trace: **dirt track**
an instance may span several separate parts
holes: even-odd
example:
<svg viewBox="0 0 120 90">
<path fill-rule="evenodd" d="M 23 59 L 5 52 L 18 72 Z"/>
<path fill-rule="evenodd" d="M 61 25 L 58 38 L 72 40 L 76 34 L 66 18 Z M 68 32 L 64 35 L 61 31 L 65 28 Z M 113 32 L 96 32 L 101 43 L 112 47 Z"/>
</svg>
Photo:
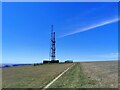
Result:
<svg viewBox="0 0 120 90">
<path fill-rule="evenodd" d="M 95 84 L 97 85 L 92 86 L 88 86 L 89 88 L 92 87 L 96 88 L 94 87 L 99 88 L 117 88 L 118 86 L 118 62 L 116 61 L 109 61 L 107 62 L 97 62 L 85 63 L 81 63 L 84 74 L 86 74 L 88 78 L 98 81 L 99 82 Z"/>
</svg>

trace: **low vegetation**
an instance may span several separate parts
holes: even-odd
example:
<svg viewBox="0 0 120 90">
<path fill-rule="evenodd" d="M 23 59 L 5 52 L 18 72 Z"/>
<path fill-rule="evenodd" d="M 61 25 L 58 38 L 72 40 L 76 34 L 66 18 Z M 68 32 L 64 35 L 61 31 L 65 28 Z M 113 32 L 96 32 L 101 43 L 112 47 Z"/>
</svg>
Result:
<svg viewBox="0 0 120 90">
<path fill-rule="evenodd" d="M 78 63 L 74 66 L 72 67 L 74 68 L 72 68 L 63 75 L 49 87 L 52 88 L 85 88 L 89 85 L 94 85 L 98 82 L 94 80 L 91 80 L 83 73 L 82 68 L 80 63 Z"/>
<path fill-rule="evenodd" d="M 87 63 L 81 63 L 82 69 L 83 69 L 83 73 L 87 75 L 87 77 L 88 77 L 93 80 L 95 80 L 99 83 L 95 83 L 97 84 L 93 86 L 94 85 L 90 85 L 89 88 L 118 88 L 118 61 L 100 61 L 102 62 L 98 61 L 100 62 L 93 62 L 89 63 L 91 62 Z"/>
<path fill-rule="evenodd" d="M 46 85 L 56 77 L 67 68 L 71 66 L 72 64 L 72 63 L 70 64 L 47 64 L 35 66 L 30 65 L 28 66 L 21 66 L 15 67 L 3 68 L 2 71 L 2 84 L 3 88 L 42 88 Z"/>
<path fill-rule="evenodd" d="M 94 62 L 70 63 L 52 64 L 46 64 L 34 66 L 35 65 L 23 66 L 14 67 L 4 68 L 2 70 L 3 77 L 2 80 L 3 88 L 42 88 L 44 87 L 49 83 L 56 77 L 66 69 L 72 65 L 75 64 L 73 67 L 66 72 L 49 87 L 50 88 L 117 88 L 118 86 L 118 62 L 116 61 L 109 61 L 107 62 Z"/>
</svg>

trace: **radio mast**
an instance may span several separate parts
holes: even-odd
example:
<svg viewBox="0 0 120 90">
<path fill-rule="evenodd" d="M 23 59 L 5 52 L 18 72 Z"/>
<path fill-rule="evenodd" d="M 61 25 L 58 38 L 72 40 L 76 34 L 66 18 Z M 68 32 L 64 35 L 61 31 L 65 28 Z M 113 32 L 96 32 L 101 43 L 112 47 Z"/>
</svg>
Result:
<svg viewBox="0 0 120 90">
<path fill-rule="evenodd" d="M 55 59 L 56 56 L 55 51 L 56 51 L 55 42 L 56 44 L 55 37 L 55 32 L 53 30 L 53 25 L 51 25 L 51 42 L 50 51 L 51 61 L 55 61 L 56 57 Z"/>
</svg>

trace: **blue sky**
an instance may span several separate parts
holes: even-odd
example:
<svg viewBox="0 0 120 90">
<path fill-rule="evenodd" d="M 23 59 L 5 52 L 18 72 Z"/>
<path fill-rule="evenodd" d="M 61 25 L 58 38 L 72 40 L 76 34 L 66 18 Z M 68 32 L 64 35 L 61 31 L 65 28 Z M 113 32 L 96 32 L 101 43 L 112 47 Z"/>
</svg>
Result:
<svg viewBox="0 0 120 90">
<path fill-rule="evenodd" d="M 60 61 L 64 61 L 68 59 L 71 59 L 75 61 L 92 61 L 113 60 L 117 60 L 118 56 L 118 20 L 117 22 L 118 16 L 118 3 L 99 3 L 92 3 L 94 2 L 88 3 L 72 3 L 66 2 L 62 3 L 51 3 L 53 2 L 47 3 L 42 2 L 36 3 L 32 3 L 34 2 L 28 3 L 26 2 L 22 3 L 18 2 L 20 3 L 3 3 L 2 10 L 2 18 L 3 16 L 2 26 L 3 32 L 2 30 L 2 35 L 3 63 L 29 63 L 42 62 L 44 58 L 45 59 L 49 59 L 50 40 L 50 36 L 51 24 L 55 25 L 54 26 L 54 30 L 56 33 L 56 48 L 57 46 L 56 54 L 56 58 L 60 60 Z"/>
</svg>

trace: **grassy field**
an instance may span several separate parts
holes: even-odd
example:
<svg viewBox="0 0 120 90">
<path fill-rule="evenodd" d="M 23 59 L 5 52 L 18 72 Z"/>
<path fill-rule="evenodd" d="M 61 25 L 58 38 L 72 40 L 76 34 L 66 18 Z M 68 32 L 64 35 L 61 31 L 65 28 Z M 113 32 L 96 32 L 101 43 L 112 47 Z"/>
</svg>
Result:
<svg viewBox="0 0 120 90">
<path fill-rule="evenodd" d="M 72 68 L 68 71 L 55 82 L 49 87 L 52 88 L 118 88 L 118 62 L 116 61 L 110 61 L 106 62 L 90 62 L 82 63 L 78 63 Z"/>
<path fill-rule="evenodd" d="M 85 62 L 79 63 L 61 64 L 50 64 L 35 66 L 37 67 L 31 66 L 23 66 L 17 67 L 3 68 L 3 88 L 39 88 L 43 88 L 62 72 L 69 67 L 74 64 L 75 64 L 73 67 L 66 72 L 52 84 L 49 88 L 117 88 L 118 86 L 118 62 L 116 61 L 110 61 L 106 62 Z"/>
<path fill-rule="evenodd" d="M 72 67 L 74 68 L 72 68 L 68 71 L 55 82 L 49 87 L 52 88 L 82 88 L 86 87 L 86 89 L 88 85 L 94 85 L 98 82 L 94 80 L 90 80 L 89 78 L 86 78 L 88 77 L 84 75 L 86 74 L 84 74 L 80 63 L 78 63 L 74 66 Z"/>
<path fill-rule="evenodd" d="M 3 88 L 41 88 L 45 86 L 47 84 L 62 72 L 67 68 L 71 66 L 73 64 L 47 64 L 45 65 L 33 66 L 20 66 L 16 67 L 4 68 L 2 70 L 2 84 Z"/>
<path fill-rule="evenodd" d="M 99 82 L 95 85 L 95 87 L 100 88 L 118 88 L 118 61 L 105 61 L 103 62 L 98 62 L 84 63 L 81 64 L 83 68 L 84 73 L 90 78 L 97 81 Z"/>
</svg>

